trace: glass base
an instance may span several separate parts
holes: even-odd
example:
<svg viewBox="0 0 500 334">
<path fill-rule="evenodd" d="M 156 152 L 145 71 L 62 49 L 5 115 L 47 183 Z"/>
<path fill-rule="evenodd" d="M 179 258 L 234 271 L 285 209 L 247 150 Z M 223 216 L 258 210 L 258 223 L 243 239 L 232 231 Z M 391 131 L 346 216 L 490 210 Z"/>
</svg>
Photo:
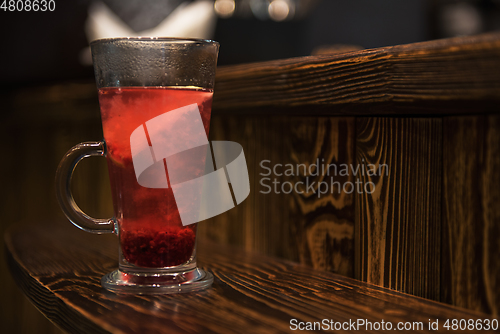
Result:
<svg viewBox="0 0 500 334">
<path fill-rule="evenodd" d="M 174 273 L 130 273 L 121 271 L 118 269 L 102 277 L 101 282 L 102 286 L 106 289 L 116 293 L 129 294 L 167 294 L 180 293 L 204 290 L 212 285 L 213 281 L 213 275 L 200 269 L 196 268 L 188 272 Z"/>
</svg>

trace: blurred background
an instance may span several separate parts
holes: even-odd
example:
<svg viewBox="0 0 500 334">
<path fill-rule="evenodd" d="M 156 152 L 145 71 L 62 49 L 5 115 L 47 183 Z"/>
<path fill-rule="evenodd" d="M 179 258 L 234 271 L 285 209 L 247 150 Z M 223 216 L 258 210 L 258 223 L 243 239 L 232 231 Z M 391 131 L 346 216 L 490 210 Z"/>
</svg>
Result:
<svg viewBox="0 0 500 334">
<path fill-rule="evenodd" d="M 8 6 L 0 8 L 0 28 L 3 46 L 0 55 L 0 108 L 2 117 L 0 135 L 3 151 L 0 173 L 2 188 L 0 195 L 0 232 L 2 236 L 9 226 L 27 224 L 46 224 L 59 220 L 66 224 L 55 199 L 53 184 L 56 167 L 63 154 L 75 143 L 102 138 L 99 111 L 88 45 L 95 38 L 126 36 L 160 36 L 210 38 L 220 42 L 219 65 L 225 65 L 371 48 L 500 30 L 500 0 L 459 1 L 455 0 L 349 0 L 228 0 L 206 1 L 160 0 L 52 0 L 53 10 L 40 11 L 10 10 Z M 58 329 L 42 316 L 21 293 L 9 273 L 2 243 L 0 267 L 0 333 L 59 333 Z M 76 200 L 84 210 L 93 215 L 104 217 L 110 215 L 110 200 L 105 161 L 101 159 L 87 159 L 79 165 L 73 184 Z M 94 175 L 90 183 L 88 175 Z"/>
<path fill-rule="evenodd" d="M 129 35 L 160 35 L 210 38 L 219 41 L 222 46 L 219 61 L 221 65 L 309 55 L 321 47 L 344 44 L 368 48 L 415 42 L 460 35 L 468 35 L 500 29 L 500 0 L 475 0 L 467 1 L 445 0 L 384 0 L 380 1 L 366 0 L 341 1 L 335 0 L 227 0 L 205 1 L 163 0 L 87 0 L 59 1 L 55 0 L 55 11 L 35 12 L 0 10 L 0 26 L 4 48 L 0 55 L 2 70 L 0 81 L 2 86 L 32 85 L 51 81 L 93 78 L 89 55 L 84 52 L 90 39 Z"/>
</svg>

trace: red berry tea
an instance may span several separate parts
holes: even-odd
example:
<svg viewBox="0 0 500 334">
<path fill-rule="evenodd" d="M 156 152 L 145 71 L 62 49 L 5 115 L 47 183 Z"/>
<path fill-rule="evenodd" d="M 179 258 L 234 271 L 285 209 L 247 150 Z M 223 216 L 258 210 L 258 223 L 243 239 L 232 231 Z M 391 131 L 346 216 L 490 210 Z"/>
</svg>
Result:
<svg viewBox="0 0 500 334">
<path fill-rule="evenodd" d="M 103 88 L 99 90 L 99 99 L 104 133 L 107 149 L 107 157 L 115 214 L 120 226 L 120 242 L 123 256 L 129 263 L 143 267 L 167 267 L 183 264 L 191 258 L 195 246 L 196 224 L 183 226 L 171 187 L 167 188 L 149 188 L 139 185 L 134 169 L 130 144 L 130 138 L 133 131 L 154 117 L 184 106 L 197 103 L 205 130 L 208 137 L 212 99 L 212 91 L 191 88 L 133 87 L 126 88 Z M 179 135 L 189 136 L 180 130 Z"/>
</svg>

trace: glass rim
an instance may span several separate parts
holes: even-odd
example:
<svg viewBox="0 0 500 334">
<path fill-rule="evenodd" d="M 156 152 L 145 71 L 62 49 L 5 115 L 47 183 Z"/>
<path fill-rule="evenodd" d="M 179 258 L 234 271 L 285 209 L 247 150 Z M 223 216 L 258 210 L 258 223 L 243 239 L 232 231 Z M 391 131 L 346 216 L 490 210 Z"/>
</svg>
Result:
<svg viewBox="0 0 500 334">
<path fill-rule="evenodd" d="M 193 44 L 208 45 L 212 44 L 213 45 L 220 46 L 219 42 L 213 40 L 207 39 L 188 38 L 166 37 L 158 37 L 142 36 L 137 37 L 124 37 L 102 38 L 93 40 L 88 44 L 91 46 L 98 44 L 102 44 L 121 41 L 139 42 L 143 41 L 148 42 L 159 42 L 175 44 L 191 43 Z"/>
</svg>

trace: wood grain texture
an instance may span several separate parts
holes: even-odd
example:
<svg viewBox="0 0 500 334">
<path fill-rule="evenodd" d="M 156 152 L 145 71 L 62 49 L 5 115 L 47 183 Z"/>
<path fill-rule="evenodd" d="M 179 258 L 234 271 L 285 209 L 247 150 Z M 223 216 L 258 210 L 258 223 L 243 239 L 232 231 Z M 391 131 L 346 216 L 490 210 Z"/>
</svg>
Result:
<svg viewBox="0 0 500 334">
<path fill-rule="evenodd" d="M 339 118 L 327 117 L 307 118 L 292 118 L 289 124 L 291 133 L 286 140 L 288 145 L 287 151 L 291 154 L 291 166 L 298 166 L 297 171 L 290 181 L 294 187 L 290 201 L 290 208 L 295 235 L 300 252 L 300 262 L 318 269 L 328 270 L 333 272 L 352 277 L 354 268 L 354 194 L 344 191 L 344 186 L 353 183 L 353 175 L 342 175 L 340 166 L 352 164 L 354 160 L 354 143 L 355 123 L 353 118 Z"/>
<path fill-rule="evenodd" d="M 356 161 L 358 165 L 367 165 L 366 169 L 373 172 L 359 175 L 363 183 L 372 182 L 371 192 L 356 193 L 356 277 L 362 280 L 419 296 L 438 300 L 440 291 L 440 249 L 441 215 L 442 131 L 441 119 L 391 118 L 357 118 Z"/>
<path fill-rule="evenodd" d="M 260 165 L 262 160 L 277 161 L 283 161 L 282 155 L 286 154 L 284 147 L 283 131 L 286 131 L 286 118 L 277 116 L 265 120 L 260 117 L 252 116 L 243 118 L 237 117 L 214 115 L 211 124 L 210 140 L 227 140 L 234 141 L 242 145 L 244 152 L 249 174 L 250 186 L 250 193 L 246 200 L 231 210 L 200 224 L 199 233 L 208 237 L 213 241 L 242 246 L 244 249 L 295 260 L 298 258 L 298 251 L 294 242 L 290 227 L 285 221 L 289 221 L 291 217 L 288 207 L 287 197 L 279 194 L 262 194 L 261 191 L 267 190 L 261 184 L 261 177 L 260 173 L 265 172 Z"/>
<path fill-rule="evenodd" d="M 330 273 L 313 270 L 299 265 L 212 244 L 199 246 L 199 262 L 214 274 L 215 282 L 211 289 L 197 293 L 160 296 L 130 296 L 118 295 L 105 291 L 100 285 L 100 277 L 117 265 L 117 244 L 113 236 L 103 236 L 93 235 L 80 231 L 66 223 L 65 225 L 28 226 L 11 229 L 5 236 L 9 264 L 16 281 L 26 294 L 45 315 L 64 329 L 72 333 L 201 333 L 290 333 L 290 320 L 294 318 L 300 321 L 321 321 L 325 318 L 343 322 L 362 318 L 374 322 L 382 319 L 386 322 L 417 321 L 427 326 L 429 319 L 440 319 L 441 324 L 448 318 L 484 319 L 488 316 L 417 298 Z M 423 332 L 429 332 L 425 326 Z"/>
<path fill-rule="evenodd" d="M 2 177 L 2 190 L 0 194 L 0 232 L 2 236 L 7 226 L 17 224 L 21 221 L 36 221 L 42 216 L 47 219 L 62 218 L 63 215 L 56 201 L 54 186 L 55 171 L 60 160 L 66 151 L 78 142 L 102 138 L 95 82 L 91 86 L 84 84 L 69 83 L 65 84 L 25 88 L 1 93 L 3 119 L 0 125 L 0 141 L 8 144 L 3 147 L 3 158 L 0 170 Z M 8 270 L 4 258 L 4 248 L 2 239 L 0 249 L 0 333 L 62 333 L 34 308 L 17 287 Z M 74 180 L 75 195 L 79 205 L 91 214 L 105 217 L 109 212 L 111 200 L 106 182 L 107 173 L 105 159 L 90 159 L 77 168 Z"/>
<path fill-rule="evenodd" d="M 442 299 L 455 305 L 498 315 L 500 310 L 500 247 L 500 174 L 500 116 L 487 116 L 449 117 L 444 119 L 443 201 L 443 256 L 442 260 L 443 272 L 441 285 L 445 287 Z"/>
<path fill-rule="evenodd" d="M 222 67 L 217 70 L 214 104 L 214 110 L 249 107 L 274 106 L 333 105 L 387 103 L 412 104 L 416 106 L 414 102 L 439 101 L 475 100 L 482 103 L 487 99 L 500 100 L 500 83 L 497 75 L 500 71 L 500 33 L 493 33 L 472 37 L 464 37 L 373 49 L 328 56 L 314 56 Z M 343 110 L 339 108 L 329 110 L 330 113 L 373 113 L 367 109 Z M 417 113 L 426 114 L 433 112 L 427 108 L 420 108 Z M 379 109 L 385 114 L 394 112 L 394 108 Z M 474 108 L 468 108 L 469 112 L 474 112 Z M 457 109 L 449 111 L 456 113 Z"/>
<path fill-rule="evenodd" d="M 244 246 L 245 249 L 300 262 L 318 269 L 324 269 L 349 276 L 353 276 L 354 216 L 354 195 L 330 186 L 332 182 L 352 182 L 351 177 L 331 174 L 321 166 L 347 164 L 354 160 L 354 118 L 316 117 L 293 117 L 275 116 L 263 118 L 254 116 L 214 115 L 211 127 L 211 140 L 229 140 L 237 142 L 243 146 L 249 173 L 251 188 L 250 196 L 239 206 L 200 225 L 200 233 L 214 241 Z M 318 186 L 321 181 L 327 193 L 318 195 Z M 319 172 L 315 169 L 319 162 Z"/>
</svg>

